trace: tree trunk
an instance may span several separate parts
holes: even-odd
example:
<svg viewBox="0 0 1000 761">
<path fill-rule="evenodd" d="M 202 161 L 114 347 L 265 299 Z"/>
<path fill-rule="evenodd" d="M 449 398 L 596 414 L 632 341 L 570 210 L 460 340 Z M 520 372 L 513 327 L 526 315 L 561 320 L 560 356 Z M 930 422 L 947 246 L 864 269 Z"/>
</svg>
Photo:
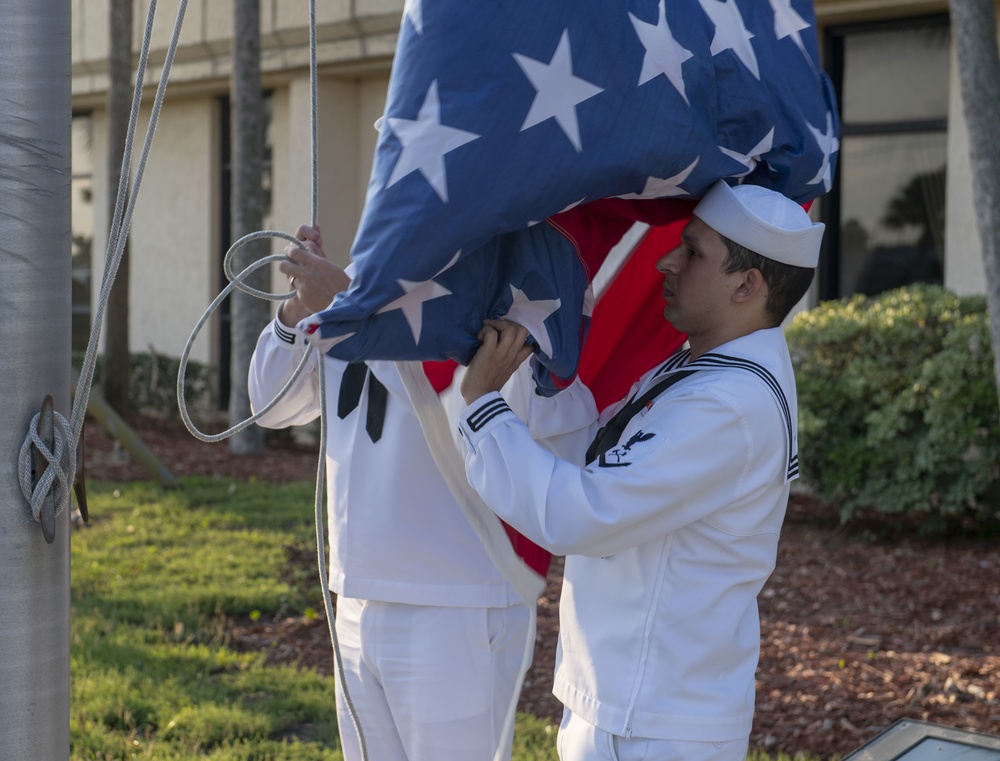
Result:
<svg viewBox="0 0 1000 761">
<path fill-rule="evenodd" d="M 106 200 L 109 222 L 113 219 L 132 99 L 132 0 L 111 0 L 109 8 L 109 37 L 107 115 L 108 129 L 108 187 Z M 126 244 L 114 284 L 109 296 L 106 314 L 105 359 L 102 375 L 103 396 L 114 410 L 128 422 L 134 417 L 129 396 L 129 250 Z"/>
<path fill-rule="evenodd" d="M 261 229 L 263 224 L 264 194 L 262 183 L 264 148 L 263 103 L 260 74 L 260 0 L 234 0 L 234 18 L 231 114 L 232 133 L 231 234 L 234 241 L 247 234 Z M 251 415 L 247 386 L 249 364 L 258 336 L 269 319 L 269 303 L 236 290 L 232 295 L 230 332 L 231 340 L 231 382 L 229 412 L 230 424 L 234 425 Z M 235 454 L 260 455 L 264 450 L 263 430 L 256 426 L 250 426 L 229 439 L 230 451 Z M 251 263 L 269 254 L 269 243 L 265 240 L 251 242 L 236 253 L 233 270 L 238 274 Z M 245 282 L 260 290 L 269 290 L 268 269 L 262 267 Z"/>
<path fill-rule="evenodd" d="M 973 188 L 986 277 L 986 291 L 994 357 L 994 374 L 1000 389 L 1000 58 L 998 54 L 996 18 L 994 0 L 950 0 L 951 19 L 957 55 L 964 113 L 968 127 Z"/>
</svg>

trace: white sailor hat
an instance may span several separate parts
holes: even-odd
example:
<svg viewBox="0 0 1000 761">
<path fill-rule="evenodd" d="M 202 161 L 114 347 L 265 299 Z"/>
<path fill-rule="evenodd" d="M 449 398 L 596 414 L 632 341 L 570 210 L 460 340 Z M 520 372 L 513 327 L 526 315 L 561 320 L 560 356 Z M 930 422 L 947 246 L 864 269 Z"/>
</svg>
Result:
<svg viewBox="0 0 1000 761">
<path fill-rule="evenodd" d="M 800 267 L 815 268 L 818 263 L 821 243 L 825 226 L 821 223 L 814 223 L 800 205 L 777 192 L 757 185 L 741 185 L 731 188 L 725 181 L 719 180 L 696 206 L 692 213 L 721 235 L 764 257 L 783 263 Z"/>
</svg>

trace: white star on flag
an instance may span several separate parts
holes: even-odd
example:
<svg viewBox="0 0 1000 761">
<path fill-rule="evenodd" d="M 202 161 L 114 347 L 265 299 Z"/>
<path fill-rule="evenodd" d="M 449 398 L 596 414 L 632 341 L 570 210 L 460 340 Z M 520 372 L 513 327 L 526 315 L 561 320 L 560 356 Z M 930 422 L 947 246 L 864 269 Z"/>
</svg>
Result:
<svg viewBox="0 0 1000 761">
<path fill-rule="evenodd" d="M 380 308 L 375 314 L 379 314 L 398 309 L 403 313 L 413 335 L 415 345 L 419 344 L 422 329 L 423 313 L 423 306 L 428 301 L 453 294 L 452 292 L 433 280 L 419 282 L 397 279 L 397 283 L 405 291 L 404 295 Z"/>
<path fill-rule="evenodd" d="M 750 42 L 754 35 L 747 30 L 735 0 L 727 0 L 721 3 L 717 0 L 699 0 L 700 4 L 715 26 L 715 34 L 711 46 L 711 54 L 714 56 L 726 50 L 732 50 L 755 77 L 759 80 L 760 76 L 756 55 Z"/>
<path fill-rule="evenodd" d="M 689 105 L 682 72 L 682 64 L 693 56 L 692 52 L 680 45 L 673 36 L 665 17 L 665 0 L 660 0 L 658 22 L 654 25 L 641 20 L 629 13 L 635 31 L 646 51 L 643 62 L 638 84 L 641 85 L 663 74 Z"/>
<path fill-rule="evenodd" d="M 742 154 L 736 151 L 719 146 L 719 150 L 726 155 L 741 163 L 746 167 L 746 171 L 729 176 L 734 177 L 741 177 L 752 172 L 759 160 L 758 157 L 771 151 L 773 147 L 774 128 L 772 128 L 763 139 L 746 154 Z"/>
<path fill-rule="evenodd" d="M 561 307 L 561 299 L 543 300 L 530 300 L 524 292 L 510 284 L 513 301 L 509 310 L 503 317 L 525 327 L 538 344 L 541 351 L 549 357 L 552 352 L 552 340 L 543 322 Z"/>
<path fill-rule="evenodd" d="M 814 185 L 822 182 L 825 192 L 829 191 L 832 184 L 832 171 L 830 156 L 839 150 L 839 140 L 832 124 L 832 115 L 828 112 L 826 120 L 826 131 L 822 132 L 807 123 L 809 129 L 823 153 L 823 159 L 820 168 L 815 176 L 808 184 Z"/>
<path fill-rule="evenodd" d="M 422 9 L 422 0 L 406 0 L 404 7 L 404 16 L 409 18 L 415 30 L 418 34 L 422 34 L 423 30 Z"/>
<path fill-rule="evenodd" d="M 627 194 L 619 197 L 626 199 L 661 198 L 687 196 L 688 192 L 681 187 L 682 183 L 687 179 L 700 160 L 696 157 L 692 163 L 679 173 L 669 178 L 648 177 L 643 190 L 639 193 Z"/>
<path fill-rule="evenodd" d="M 324 341 L 324 350 L 330 349 L 357 334 L 355 330 L 344 334 L 339 335 L 329 340 Z"/>
<path fill-rule="evenodd" d="M 419 170 L 444 203 L 448 203 L 447 182 L 444 156 L 451 151 L 481 136 L 441 124 L 437 80 L 433 80 L 415 121 L 390 116 L 386 121 L 402 146 L 402 151 L 386 185 L 390 187 L 414 171 Z"/>
<path fill-rule="evenodd" d="M 525 130 L 553 117 L 579 153 L 582 149 L 576 106 L 602 92 L 601 88 L 572 74 L 572 57 L 567 28 L 563 33 L 551 60 L 547 64 L 516 53 L 512 55 L 535 89 L 536 94 L 520 131 Z"/>
<path fill-rule="evenodd" d="M 810 24 L 803 19 L 791 6 L 791 0 L 769 0 L 775 16 L 775 30 L 776 38 L 780 40 L 786 37 L 791 37 L 807 59 L 811 61 L 805 48 L 800 32 L 810 28 Z"/>
</svg>

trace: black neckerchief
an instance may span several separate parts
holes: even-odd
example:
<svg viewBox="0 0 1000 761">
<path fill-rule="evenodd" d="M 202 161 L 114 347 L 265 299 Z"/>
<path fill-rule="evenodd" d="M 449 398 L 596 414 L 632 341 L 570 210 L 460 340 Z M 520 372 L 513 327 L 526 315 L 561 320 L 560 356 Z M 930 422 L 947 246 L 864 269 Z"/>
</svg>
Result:
<svg viewBox="0 0 1000 761">
<path fill-rule="evenodd" d="M 351 362 L 345 369 L 341 382 L 337 410 L 338 417 L 343 419 L 359 405 L 366 377 L 369 378 L 368 400 L 365 425 L 369 437 L 373 443 L 378 441 L 382 434 L 387 402 L 387 391 L 384 385 L 371 373 L 367 364 L 363 362 Z"/>
<path fill-rule="evenodd" d="M 631 419 L 643 409 L 650 401 L 675 383 L 695 372 L 695 370 L 682 370 L 658 379 L 642 394 L 634 397 L 608 421 L 606 425 L 601 428 L 588 448 L 585 463 L 588 465 L 603 454 L 617 445 L 621 436 Z"/>
</svg>

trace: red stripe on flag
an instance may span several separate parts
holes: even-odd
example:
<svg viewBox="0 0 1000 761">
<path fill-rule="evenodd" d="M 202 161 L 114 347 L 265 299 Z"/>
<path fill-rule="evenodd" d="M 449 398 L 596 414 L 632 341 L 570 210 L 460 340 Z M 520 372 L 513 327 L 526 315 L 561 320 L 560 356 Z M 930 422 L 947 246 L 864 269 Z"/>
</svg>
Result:
<svg viewBox="0 0 1000 761">
<path fill-rule="evenodd" d="M 679 244 L 681 234 L 697 202 L 693 200 L 665 199 L 643 200 L 603 199 L 557 214 L 551 221 L 576 247 L 589 276 L 593 277 L 610 251 L 636 221 L 653 225 L 627 260 L 595 308 L 579 365 L 579 376 L 592 392 L 599 409 L 620 400 L 639 377 L 675 351 L 687 339 L 663 317 L 662 276 L 654 267 L 659 258 Z"/>
</svg>

